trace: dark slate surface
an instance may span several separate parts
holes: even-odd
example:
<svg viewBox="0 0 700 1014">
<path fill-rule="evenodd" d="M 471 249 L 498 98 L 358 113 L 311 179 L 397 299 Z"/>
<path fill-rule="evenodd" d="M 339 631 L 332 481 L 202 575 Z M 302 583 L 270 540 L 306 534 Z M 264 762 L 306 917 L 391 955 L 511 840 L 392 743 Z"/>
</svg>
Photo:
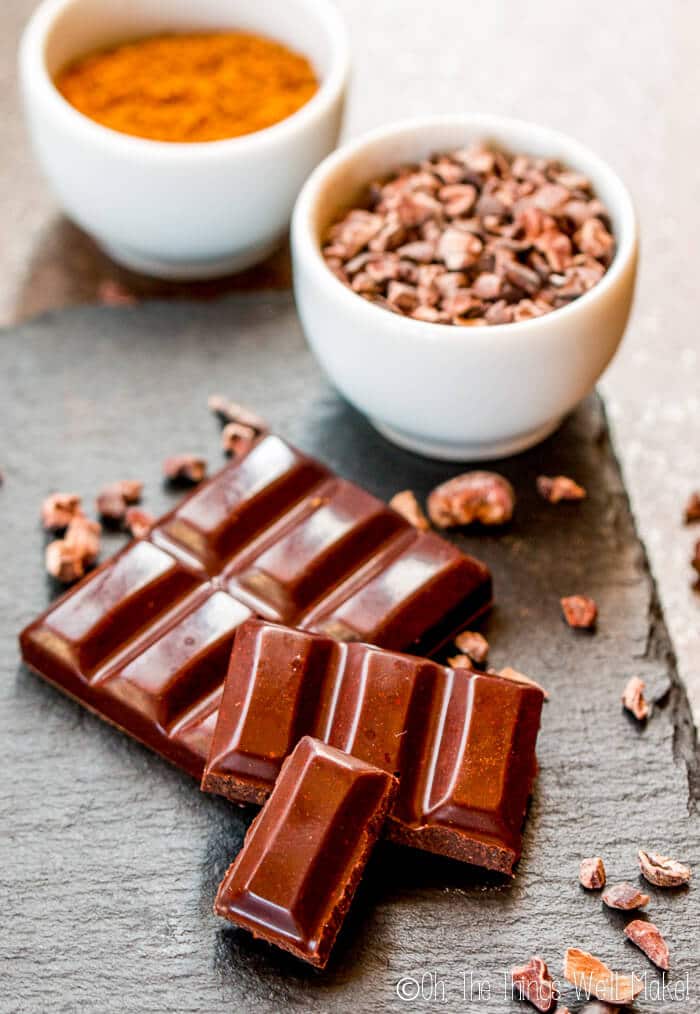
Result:
<svg viewBox="0 0 700 1014">
<path fill-rule="evenodd" d="M 624 920 L 576 885 L 580 857 L 602 853 L 612 879 L 636 879 L 636 848 L 641 846 L 676 855 L 700 869 L 700 825 L 687 784 L 691 742 L 684 695 L 674 682 L 673 659 L 598 402 L 591 399 L 546 445 L 498 466 L 513 482 L 520 497 L 515 520 L 507 531 L 454 536 L 493 568 L 499 605 L 485 625 L 496 667 L 511 664 L 544 682 L 551 692 L 540 740 L 541 771 L 527 826 L 524 857 L 513 882 L 408 850 L 380 847 L 327 972 L 319 975 L 214 918 L 210 911 L 216 885 L 240 844 L 252 813 L 202 795 L 188 779 L 45 685 L 18 664 L 16 633 L 50 600 L 36 511 L 43 496 L 54 488 L 76 489 L 89 500 L 101 484 L 127 476 L 147 481 L 145 507 L 159 512 L 172 500 L 159 481 L 159 463 L 170 452 L 206 452 L 214 466 L 220 460 L 217 425 L 206 410 L 206 395 L 217 389 L 266 412 L 274 427 L 382 497 L 409 486 L 421 494 L 459 469 L 413 457 L 385 443 L 325 385 L 306 351 L 287 295 L 245 297 L 207 306 L 153 305 L 130 309 L 87 309 L 42 319 L 0 337 L 3 604 L 0 613 L 0 726 L 4 763 L 0 785 L 1 1011 L 278 1011 L 473 1010 L 486 1014 L 523 1009 L 504 995 L 504 971 L 539 952 L 558 976 L 566 946 L 589 948 L 617 969 L 649 972 L 648 995 L 640 1010 L 696 1012 L 700 1002 L 698 890 L 652 893 L 649 914 L 669 937 L 678 1000 L 655 1000 L 660 980 L 650 964 L 622 935 Z M 631 674 L 642 674 L 663 702 L 646 728 L 640 729 L 621 712 L 618 696 Z M 559 619 L 558 596 L 581 591 L 597 597 L 602 617 L 597 635 L 576 634 Z M 573 474 L 591 493 L 582 505 L 548 506 L 537 498 L 533 482 L 539 472 Z M 124 540 L 112 535 L 104 547 L 109 553 Z"/>
</svg>

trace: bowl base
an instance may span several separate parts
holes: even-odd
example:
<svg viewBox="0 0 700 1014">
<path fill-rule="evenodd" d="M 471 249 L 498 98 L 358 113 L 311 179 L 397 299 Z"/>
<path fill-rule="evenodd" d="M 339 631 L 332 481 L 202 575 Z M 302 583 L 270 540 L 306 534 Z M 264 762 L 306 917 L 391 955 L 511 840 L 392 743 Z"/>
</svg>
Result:
<svg viewBox="0 0 700 1014">
<path fill-rule="evenodd" d="M 465 442 L 447 442 L 424 440 L 401 430 L 396 429 L 370 417 L 369 420 L 382 436 L 403 449 L 411 451 L 425 457 L 448 461 L 465 462 L 500 459 L 526 450 L 543 440 L 556 430 L 564 417 L 558 417 L 532 430 L 512 438 L 499 441 L 471 443 Z"/>
<path fill-rule="evenodd" d="M 275 237 L 275 239 L 247 249 L 235 255 L 211 260 L 173 261 L 147 257 L 126 246 L 98 241 L 108 256 L 118 264 L 138 273 L 162 279 L 176 281 L 194 281 L 220 278 L 243 270 L 265 259 L 281 246 L 284 237 Z"/>
</svg>

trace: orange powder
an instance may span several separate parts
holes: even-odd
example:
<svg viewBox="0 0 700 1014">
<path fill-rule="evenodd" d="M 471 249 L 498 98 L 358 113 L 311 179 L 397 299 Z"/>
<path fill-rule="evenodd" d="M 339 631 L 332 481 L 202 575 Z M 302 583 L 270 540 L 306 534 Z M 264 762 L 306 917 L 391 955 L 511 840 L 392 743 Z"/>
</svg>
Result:
<svg viewBox="0 0 700 1014">
<path fill-rule="evenodd" d="M 318 91 L 318 81 L 308 59 L 271 40 L 242 32 L 219 32 L 150 37 L 86 56 L 67 66 L 56 78 L 56 86 L 65 99 L 83 114 L 110 129 L 142 138 L 172 142 L 204 142 L 236 137 L 267 128 L 296 112 Z"/>
</svg>

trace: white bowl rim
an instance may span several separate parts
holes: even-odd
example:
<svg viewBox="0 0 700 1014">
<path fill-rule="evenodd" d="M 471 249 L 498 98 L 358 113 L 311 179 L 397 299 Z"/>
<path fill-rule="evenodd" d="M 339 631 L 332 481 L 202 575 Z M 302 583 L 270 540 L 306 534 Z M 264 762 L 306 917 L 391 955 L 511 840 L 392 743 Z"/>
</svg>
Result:
<svg viewBox="0 0 700 1014">
<path fill-rule="evenodd" d="M 237 137 L 201 142 L 168 142 L 133 136 L 102 125 L 74 108 L 59 92 L 48 72 L 45 59 L 46 39 L 58 16 L 78 0 L 42 0 L 27 23 L 20 42 L 19 61 L 22 76 L 38 90 L 39 98 L 48 104 L 50 114 L 64 123 L 67 128 L 90 135 L 90 140 L 108 150 L 161 160 L 166 159 L 182 162 L 206 158 L 227 157 L 233 154 L 257 154 L 310 127 L 326 114 L 346 88 L 350 67 L 350 47 L 346 26 L 333 0 L 302 0 L 307 6 L 310 17 L 318 19 L 331 40 L 329 72 L 321 81 L 318 91 L 298 110 L 277 123 L 261 130 Z"/>
<path fill-rule="evenodd" d="M 613 286 L 637 256 L 638 240 L 638 220 L 631 195 L 619 175 L 591 149 L 566 133 L 531 121 L 479 112 L 459 114 L 444 114 L 401 119 L 373 129 L 346 143 L 327 156 L 309 176 L 298 197 L 292 218 L 292 245 L 309 264 L 319 285 L 331 285 L 332 295 L 348 308 L 348 312 L 366 310 L 368 326 L 400 328 L 404 339 L 419 342 L 429 336 L 434 340 L 454 341 L 459 334 L 465 341 L 483 338 L 503 340 L 507 336 L 518 336 L 519 342 L 527 330 L 532 334 L 568 320 L 575 314 L 586 313 L 593 300 L 601 297 Z M 615 191 L 620 224 L 615 236 L 617 247 L 612 264 L 598 283 L 571 303 L 541 316 L 522 321 L 496 325 L 457 326 L 424 321 L 391 312 L 361 297 L 337 278 L 326 263 L 311 223 L 319 192 L 327 177 L 345 162 L 375 143 L 438 128 L 460 128 L 480 130 L 487 136 L 490 131 L 501 132 L 529 130 L 552 142 L 552 148 L 562 147 L 570 153 L 571 168 L 576 169 L 577 156 L 593 165 L 597 176 L 606 178 L 609 187 Z"/>
</svg>

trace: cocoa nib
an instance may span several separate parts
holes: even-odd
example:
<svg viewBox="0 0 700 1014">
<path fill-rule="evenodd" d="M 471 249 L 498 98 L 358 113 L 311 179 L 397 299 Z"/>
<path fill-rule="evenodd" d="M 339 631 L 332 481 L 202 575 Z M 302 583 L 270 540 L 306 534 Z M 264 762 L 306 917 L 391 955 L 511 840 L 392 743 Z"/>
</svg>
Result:
<svg viewBox="0 0 700 1014">
<path fill-rule="evenodd" d="M 208 406 L 211 412 L 218 416 L 223 424 L 235 422 L 250 427 L 257 433 L 265 433 L 268 428 L 267 422 L 261 417 L 243 405 L 230 400 L 219 394 L 214 394 L 208 397 Z"/>
<path fill-rule="evenodd" d="M 553 981 L 546 964 L 540 956 L 534 956 L 524 965 L 511 969 L 511 981 L 522 999 L 527 999 L 539 1012 L 551 1012 L 557 1004 L 557 996 Z"/>
<path fill-rule="evenodd" d="M 586 498 L 586 489 L 567 476 L 559 476 L 551 477 L 542 475 L 537 478 L 536 482 L 538 491 L 543 498 L 552 504 L 556 504 L 562 501 L 577 501 Z"/>
<path fill-rule="evenodd" d="M 222 447 L 226 454 L 235 457 L 239 457 L 245 454 L 252 446 L 255 440 L 256 434 L 256 430 L 250 426 L 239 422 L 229 422 L 224 427 L 222 431 L 221 438 Z"/>
<path fill-rule="evenodd" d="M 669 950 L 667 944 L 658 928 L 653 923 L 642 920 L 634 920 L 625 927 L 624 933 L 635 945 L 639 947 L 656 966 L 663 970 L 669 970 Z"/>
<path fill-rule="evenodd" d="M 80 555 L 74 548 L 68 545 L 64 539 L 58 539 L 48 544 L 45 551 L 45 564 L 47 572 L 58 581 L 63 584 L 70 584 L 85 574 L 85 567 Z"/>
<path fill-rule="evenodd" d="M 577 948 L 570 948 L 566 951 L 564 965 L 564 975 L 577 989 L 606 1003 L 623 1005 L 631 1003 L 642 990 L 645 982 L 638 976 L 621 974 L 614 971 L 592 955 Z"/>
<path fill-rule="evenodd" d="M 586 177 L 554 160 L 505 155 L 480 143 L 471 147 L 425 159 L 418 165 L 403 165 L 385 180 L 369 184 L 364 207 L 352 208 L 330 227 L 324 238 L 323 254 L 330 271 L 346 286 L 381 308 L 425 322 L 472 327 L 526 321 L 564 306 L 585 293 L 603 277 L 615 254 L 615 239 L 610 230 L 610 218 Z M 439 274 L 460 275 L 459 292 L 443 290 L 437 282 Z M 425 284 L 422 267 L 435 272 L 433 284 Z"/>
<path fill-rule="evenodd" d="M 467 654 L 458 654 L 448 658 L 448 665 L 454 669 L 460 668 L 473 669 L 473 661 Z"/>
<path fill-rule="evenodd" d="M 464 631 L 456 637 L 454 642 L 459 651 L 469 657 L 472 661 L 478 665 L 483 665 L 487 660 L 489 649 L 489 643 L 483 635 L 475 631 Z"/>
<path fill-rule="evenodd" d="M 100 550 L 100 524 L 78 513 L 71 521 L 63 539 L 55 540 L 46 547 L 45 562 L 48 573 L 62 583 L 67 584 L 71 583 L 84 575 L 85 571 L 96 563 Z"/>
<path fill-rule="evenodd" d="M 566 621 L 570 627 L 580 629 L 593 630 L 596 624 L 598 613 L 596 602 L 591 598 L 580 594 L 561 598 L 561 607 Z"/>
<path fill-rule="evenodd" d="M 691 868 L 673 859 L 654 853 L 639 850 L 638 854 L 640 869 L 645 879 L 655 886 L 662 888 L 674 888 L 688 884 L 691 878 Z"/>
<path fill-rule="evenodd" d="M 105 521 L 113 525 L 120 524 L 124 521 L 128 505 L 139 502 L 144 484 L 136 480 L 123 480 L 105 486 L 98 494 L 96 501 L 96 509 L 99 516 Z"/>
<path fill-rule="evenodd" d="M 700 541 L 698 541 L 695 546 L 693 559 L 690 561 L 693 567 L 700 575 Z"/>
<path fill-rule="evenodd" d="M 127 529 L 134 538 L 143 538 L 149 534 L 156 520 L 154 516 L 148 512 L 137 507 L 129 507 L 126 512 L 125 519 L 125 525 Z"/>
<path fill-rule="evenodd" d="M 542 692 L 545 700 L 549 700 L 549 695 L 545 688 L 534 680 L 511 667 L 507 667 L 495 673 L 503 678 L 534 687 Z"/>
<path fill-rule="evenodd" d="M 686 505 L 684 516 L 684 520 L 686 524 L 690 524 L 700 520 L 700 492 L 694 492 L 690 497 Z"/>
<path fill-rule="evenodd" d="M 606 871 L 602 857 L 590 857 L 582 860 L 580 865 L 579 874 L 579 880 L 582 886 L 588 890 L 597 890 L 604 887 L 606 882 Z"/>
<path fill-rule="evenodd" d="M 41 509 L 41 518 L 43 526 L 46 530 L 58 532 L 66 529 L 72 518 L 81 512 L 81 498 L 78 494 L 72 493 L 58 492 L 45 497 Z"/>
<path fill-rule="evenodd" d="M 513 488 L 509 482 L 499 474 L 485 471 L 475 471 L 462 474 L 436 487 L 430 494 L 427 505 L 430 518 L 437 527 L 444 528 L 466 525 L 476 522 L 486 525 L 502 525 L 510 520 L 514 511 L 515 497 Z"/>
<path fill-rule="evenodd" d="M 207 465 L 205 459 L 192 455 L 180 455 L 167 458 L 163 464 L 163 475 L 172 482 L 182 481 L 194 484 L 201 482 L 206 476 Z"/>
<path fill-rule="evenodd" d="M 629 711 L 638 721 L 644 721 L 649 717 L 650 711 L 650 707 L 645 697 L 645 682 L 638 677 L 631 677 L 627 683 L 622 694 L 622 703 L 625 709 Z"/>
<path fill-rule="evenodd" d="M 429 528 L 429 522 L 418 502 L 414 493 L 410 490 L 405 490 L 397 493 L 393 496 L 389 502 L 389 506 L 403 517 L 407 521 L 417 529 L 426 532 Z"/>
<path fill-rule="evenodd" d="M 627 882 L 622 882 L 610 886 L 603 892 L 602 899 L 605 905 L 611 908 L 627 911 L 645 907 L 649 902 L 650 898 L 633 885 Z"/>
</svg>

